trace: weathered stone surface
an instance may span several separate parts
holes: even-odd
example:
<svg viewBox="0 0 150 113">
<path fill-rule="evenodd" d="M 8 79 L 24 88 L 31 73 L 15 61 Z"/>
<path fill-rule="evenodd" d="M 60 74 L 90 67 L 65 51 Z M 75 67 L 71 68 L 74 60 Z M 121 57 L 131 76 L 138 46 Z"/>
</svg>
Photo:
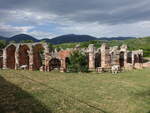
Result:
<svg viewBox="0 0 150 113">
<path fill-rule="evenodd" d="M 150 67 L 150 62 L 145 62 L 147 63 L 143 63 L 143 67 L 145 68 Z"/>
<path fill-rule="evenodd" d="M 12 44 L 13 45 L 8 46 L 6 49 L 6 67 L 10 69 L 15 69 L 15 56 L 16 46 Z"/>
<path fill-rule="evenodd" d="M 143 52 L 142 50 L 132 51 L 128 51 L 127 49 L 127 45 L 123 45 L 120 47 L 116 46 L 112 47 L 109 47 L 105 42 L 100 48 L 96 49 L 93 44 L 89 44 L 88 48 L 82 48 L 82 50 L 78 44 L 75 48 L 57 51 L 49 51 L 48 45 L 45 43 L 20 43 L 16 44 L 12 43 L 7 46 L 7 47 L 3 49 L 2 53 L 0 53 L 0 68 L 7 69 L 7 68 L 14 69 L 19 69 L 19 67 L 23 65 L 27 65 L 27 69 L 31 70 L 50 71 L 54 69 L 59 69 L 61 72 L 65 72 L 67 68 L 67 64 L 68 58 L 72 52 L 77 50 L 82 52 L 86 54 L 88 62 L 89 70 L 97 70 L 97 72 L 109 71 L 113 65 L 118 65 L 123 69 L 131 69 L 135 68 L 139 69 L 148 64 L 143 64 Z"/>
<path fill-rule="evenodd" d="M 88 62 L 89 60 L 89 70 L 91 70 L 95 69 L 95 58 L 94 49 L 95 49 L 93 44 L 90 44 L 88 48 L 89 57 Z"/>
<path fill-rule="evenodd" d="M 105 42 L 103 45 L 102 43 L 101 50 L 101 67 L 106 68 L 110 68 L 111 64 L 111 57 L 109 53 L 110 49 L 109 51 L 109 47 Z"/>
</svg>

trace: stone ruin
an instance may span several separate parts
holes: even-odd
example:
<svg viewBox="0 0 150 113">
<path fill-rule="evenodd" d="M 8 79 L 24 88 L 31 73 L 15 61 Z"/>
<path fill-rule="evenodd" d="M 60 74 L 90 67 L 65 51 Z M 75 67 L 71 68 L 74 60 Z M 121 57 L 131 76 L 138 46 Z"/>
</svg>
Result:
<svg viewBox="0 0 150 113">
<path fill-rule="evenodd" d="M 88 63 L 89 70 L 94 71 L 92 70 L 96 70 L 99 72 L 103 71 L 107 71 L 114 65 L 118 65 L 123 69 L 130 69 L 137 68 L 139 69 L 143 67 L 143 51 L 141 50 L 133 51 L 129 51 L 126 44 L 119 47 L 118 46 L 110 47 L 106 44 L 107 43 L 102 44 L 100 48 L 96 49 L 93 44 L 89 44 L 88 48 L 82 48 L 82 50 L 78 44 L 75 48 L 57 51 L 57 50 L 50 52 L 47 43 L 41 43 L 43 42 L 40 43 L 17 43 L 19 44 L 13 43 L 10 44 L 2 50 L 0 52 L 0 68 L 5 69 L 20 69 L 20 66 L 25 65 L 26 65 L 26 69 L 31 70 L 50 71 L 55 69 L 59 69 L 62 73 L 63 72 L 67 71 L 67 64 L 68 58 L 73 51 L 78 50 L 83 52 L 87 55 Z"/>
</svg>

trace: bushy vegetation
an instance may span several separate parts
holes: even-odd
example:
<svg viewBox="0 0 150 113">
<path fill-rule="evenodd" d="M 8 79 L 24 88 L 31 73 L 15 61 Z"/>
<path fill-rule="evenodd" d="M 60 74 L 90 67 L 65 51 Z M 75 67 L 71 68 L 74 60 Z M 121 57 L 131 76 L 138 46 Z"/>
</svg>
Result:
<svg viewBox="0 0 150 113">
<path fill-rule="evenodd" d="M 96 48 L 99 48 L 100 47 L 102 43 L 106 43 L 110 46 L 119 46 L 123 44 L 127 44 L 129 48 L 129 50 L 133 50 L 142 49 L 144 50 L 144 56 L 146 57 L 150 57 L 150 37 L 145 37 L 143 38 L 139 38 L 124 40 L 114 40 L 110 41 L 102 40 L 96 40 L 84 42 L 74 43 L 67 43 L 59 44 L 55 45 L 49 44 L 50 51 L 54 50 L 56 48 L 57 50 L 69 48 L 73 48 L 78 44 L 80 44 L 81 49 L 82 48 L 84 48 L 88 47 L 89 44 L 94 44 Z M 4 48 L 8 43 L 5 41 L 1 40 L 0 43 L 0 49 Z M 26 43 L 32 42 L 29 40 L 25 41 L 21 41 L 23 42 L 27 42 Z"/>
<path fill-rule="evenodd" d="M 84 42 L 76 43 L 67 43 L 56 45 L 53 46 L 56 47 L 57 49 L 57 47 L 65 49 L 68 48 L 72 48 L 76 46 L 74 45 L 80 44 L 81 49 L 82 48 L 84 48 L 88 47 L 89 44 L 94 44 L 96 48 L 99 48 L 100 47 L 102 43 L 106 43 L 110 46 L 119 46 L 123 44 L 127 44 L 129 49 L 130 50 L 134 50 L 143 49 L 144 51 L 144 56 L 146 57 L 150 57 L 150 37 L 146 37 L 142 38 L 138 38 L 125 40 L 115 40 L 109 41 L 103 40 L 105 41 L 100 40 L 96 40 Z"/>
<path fill-rule="evenodd" d="M 67 62 L 67 70 L 70 72 L 87 72 L 88 70 L 88 64 L 87 60 L 86 55 L 81 52 L 77 51 L 74 51 L 70 56 Z"/>
<path fill-rule="evenodd" d="M 7 44 L 8 43 L 4 40 L 0 40 L 0 49 L 3 49 Z"/>
<path fill-rule="evenodd" d="M 21 43 L 33 43 L 35 41 L 31 40 L 22 40 Z"/>
</svg>

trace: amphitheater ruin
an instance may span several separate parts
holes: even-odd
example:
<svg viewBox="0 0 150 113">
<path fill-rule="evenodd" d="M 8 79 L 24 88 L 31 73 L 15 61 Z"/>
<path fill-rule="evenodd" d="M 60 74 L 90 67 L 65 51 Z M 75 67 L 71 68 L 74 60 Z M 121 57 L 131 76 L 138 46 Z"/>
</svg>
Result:
<svg viewBox="0 0 150 113">
<path fill-rule="evenodd" d="M 27 66 L 26 69 L 31 70 L 50 71 L 54 69 L 57 69 L 63 72 L 67 71 L 67 61 L 70 55 L 73 51 L 78 50 L 83 52 L 87 55 L 88 63 L 89 70 L 95 70 L 99 72 L 104 71 L 106 71 L 111 68 L 112 65 L 118 65 L 123 69 L 129 69 L 138 68 L 138 69 L 143 67 L 143 50 L 129 51 L 126 44 L 119 47 L 118 46 L 110 47 L 105 43 L 101 45 L 101 47 L 96 49 L 93 44 L 91 44 L 86 48 L 80 48 L 80 46 L 79 45 L 75 47 L 75 48 L 57 51 L 57 50 L 50 52 L 47 43 L 41 43 L 43 42 L 40 43 L 11 43 L 1 51 L 0 52 L 1 56 L 0 57 L 0 68 L 5 69 L 20 69 L 20 66 L 25 65 Z"/>
</svg>

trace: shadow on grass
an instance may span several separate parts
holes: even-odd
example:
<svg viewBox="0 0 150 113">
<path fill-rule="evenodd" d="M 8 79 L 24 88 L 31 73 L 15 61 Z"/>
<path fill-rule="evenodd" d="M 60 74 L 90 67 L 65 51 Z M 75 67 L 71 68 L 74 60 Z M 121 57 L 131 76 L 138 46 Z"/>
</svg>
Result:
<svg viewBox="0 0 150 113">
<path fill-rule="evenodd" d="M 145 91 L 135 94 L 136 98 L 140 98 L 146 103 L 149 105 L 150 105 L 150 90 L 146 90 L 148 91 Z M 147 113 L 150 113 L 150 108 L 149 108 Z"/>
<path fill-rule="evenodd" d="M 4 78 L 0 76 L 0 113 L 52 113 L 51 110 L 46 107 L 46 106 L 36 99 L 31 95 L 17 86 L 4 79 Z"/>
</svg>

